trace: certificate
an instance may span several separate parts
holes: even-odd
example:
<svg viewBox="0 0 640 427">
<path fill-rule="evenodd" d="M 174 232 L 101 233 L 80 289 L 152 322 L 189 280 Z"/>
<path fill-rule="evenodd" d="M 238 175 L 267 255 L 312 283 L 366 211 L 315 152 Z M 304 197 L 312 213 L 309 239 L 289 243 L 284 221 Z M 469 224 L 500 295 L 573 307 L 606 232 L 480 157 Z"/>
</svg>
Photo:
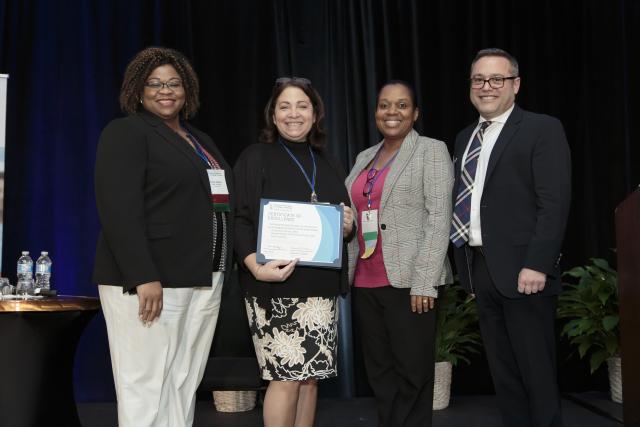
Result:
<svg viewBox="0 0 640 427">
<path fill-rule="evenodd" d="M 339 205 L 319 204 L 265 199 L 261 199 L 256 257 L 257 263 L 265 263 L 269 261 L 278 259 L 291 260 L 298 258 L 298 265 L 338 268 L 342 268 L 342 235 L 343 207 Z"/>
</svg>

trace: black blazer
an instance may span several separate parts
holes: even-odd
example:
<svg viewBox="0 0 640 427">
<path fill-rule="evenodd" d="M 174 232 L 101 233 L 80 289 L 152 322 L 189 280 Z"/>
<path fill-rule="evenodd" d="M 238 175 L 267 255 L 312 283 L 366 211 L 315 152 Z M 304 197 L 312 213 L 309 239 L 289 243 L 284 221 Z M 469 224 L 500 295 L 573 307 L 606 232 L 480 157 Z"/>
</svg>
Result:
<svg viewBox="0 0 640 427">
<path fill-rule="evenodd" d="M 561 247 L 570 206 L 571 188 L 571 166 L 570 153 L 563 127 L 558 119 L 548 116 L 524 111 L 516 105 L 504 126 L 491 153 L 485 180 L 480 211 L 483 249 L 490 274 L 498 290 L 506 297 L 515 298 L 524 296 L 517 291 L 517 281 L 520 270 L 525 267 L 547 274 L 547 283 L 542 294 L 551 295 L 559 293 L 561 288 L 559 264 Z M 473 253 L 467 244 L 453 249 L 460 283 L 472 291 L 471 269 Z M 475 121 L 457 135 L 455 146 L 455 170 L 454 201 L 460 182 L 461 161 L 465 149 L 477 124 Z"/>
<path fill-rule="evenodd" d="M 102 228 L 97 245 L 93 281 L 99 284 L 123 286 L 124 290 L 130 290 L 142 283 L 160 281 L 164 287 L 181 287 L 210 286 L 213 264 L 213 209 L 205 164 L 186 141 L 164 124 L 160 118 L 145 111 L 127 117 L 114 120 L 103 130 L 98 144 L 95 174 L 95 187 L 97 206 Z M 216 146 L 208 136 L 191 125 L 184 125 L 224 168 L 233 211 L 233 172 Z M 233 224 L 233 213 L 226 214 L 228 227 L 226 255 L 226 271 L 231 272 Z"/>
</svg>

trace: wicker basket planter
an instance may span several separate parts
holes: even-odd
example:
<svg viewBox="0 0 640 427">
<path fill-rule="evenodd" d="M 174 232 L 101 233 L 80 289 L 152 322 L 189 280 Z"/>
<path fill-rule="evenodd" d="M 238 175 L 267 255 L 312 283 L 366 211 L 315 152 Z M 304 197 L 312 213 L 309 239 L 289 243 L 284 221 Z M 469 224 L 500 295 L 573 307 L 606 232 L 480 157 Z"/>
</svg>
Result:
<svg viewBox="0 0 640 427">
<path fill-rule="evenodd" d="M 477 324 L 478 318 L 474 296 L 470 295 L 458 283 L 450 286 L 443 286 L 439 292 L 436 316 L 436 339 L 435 345 L 436 351 L 435 364 L 434 387 L 433 410 L 439 410 L 449 406 L 452 368 L 460 362 L 470 363 L 469 356 L 478 352 L 481 347 L 481 339 Z"/>
<path fill-rule="evenodd" d="M 446 362 L 437 362 L 435 365 L 434 392 L 433 401 L 433 410 L 439 410 L 444 409 L 448 407 L 450 398 L 450 391 L 452 371 L 452 363 L 444 361 Z"/>
<path fill-rule="evenodd" d="M 623 399 L 622 390 L 621 367 L 621 361 L 620 357 L 612 357 L 607 360 L 608 373 L 611 397 L 612 401 L 619 403 L 622 403 Z"/>
<path fill-rule="evenodd" d="M 253 410 L 256 404 L 257 391 L 213 391 L 213 397 L 216 410 L 220 412 L 243 412 Z"/>
</svg>

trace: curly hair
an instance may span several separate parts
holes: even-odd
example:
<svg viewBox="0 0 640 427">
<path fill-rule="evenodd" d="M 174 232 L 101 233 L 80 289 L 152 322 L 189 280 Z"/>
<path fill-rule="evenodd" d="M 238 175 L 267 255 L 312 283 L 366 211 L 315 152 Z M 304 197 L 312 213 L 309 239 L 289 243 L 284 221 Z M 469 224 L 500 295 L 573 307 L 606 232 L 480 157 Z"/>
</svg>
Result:
<svg viewBox="0 0 640 427">
<path fill-rule="evenodd" d="M 127 66 L 120 91 L 119 100 L 122 111 L 128 114 L 133 114 L 142 109 L 143 107 L 140 101 L 147 78 L 158 66 L 169 65 L 173 66 L 180 77 L 185 91 L 185 104 L 180 112 L 180 116 L 185 119 L 192 117 L 197 111 L 199 107 L 199 83 L 197 75 L 189 62 L 183 54 L 173 49 L 162 47 L 148 47 L 138 53 Z"/>
<path fill-rule="evenodd" d="M 321 150 L 325 146 L 326 136 L 324 128 L 324 123 L 325 111 L 323 102 L 321 97 L 308 80 L 304 79 L 293 78 L 281 84 L 277 83 L 273 88 L 272 93 L 265 107 L 264 112 L 265 126 L 262 130 L 259 140 L 265 143 L 275 143 L 280 134 L 273 120 L 277 99 L 286 88 L 295 87 L 303 91 L 309 98 L 312 104 L 316 119 L 311 128 L 308 137 L 308 141 L 311 147 L 317 150 Z"/>
</svg>

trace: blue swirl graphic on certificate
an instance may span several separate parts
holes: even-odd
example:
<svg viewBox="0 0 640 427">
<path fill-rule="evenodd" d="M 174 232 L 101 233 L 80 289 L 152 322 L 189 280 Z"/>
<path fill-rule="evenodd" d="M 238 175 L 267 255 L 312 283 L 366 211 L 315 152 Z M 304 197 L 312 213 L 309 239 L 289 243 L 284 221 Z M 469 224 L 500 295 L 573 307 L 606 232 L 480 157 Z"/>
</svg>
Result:
<svg viewBox="0 0 640 427">
<path fill-rule="evenodd" d="M 342 268 L 342 228 L 343 208 L 339 205 L 319 204 L 265 199 L 261 199 L 258 238 L 256 254 L 257 262 L 262 263 L 276 259 L 282 259 L 289 260 L 299 258 L 298 264 L 323 267 Z"/>
</svg>

